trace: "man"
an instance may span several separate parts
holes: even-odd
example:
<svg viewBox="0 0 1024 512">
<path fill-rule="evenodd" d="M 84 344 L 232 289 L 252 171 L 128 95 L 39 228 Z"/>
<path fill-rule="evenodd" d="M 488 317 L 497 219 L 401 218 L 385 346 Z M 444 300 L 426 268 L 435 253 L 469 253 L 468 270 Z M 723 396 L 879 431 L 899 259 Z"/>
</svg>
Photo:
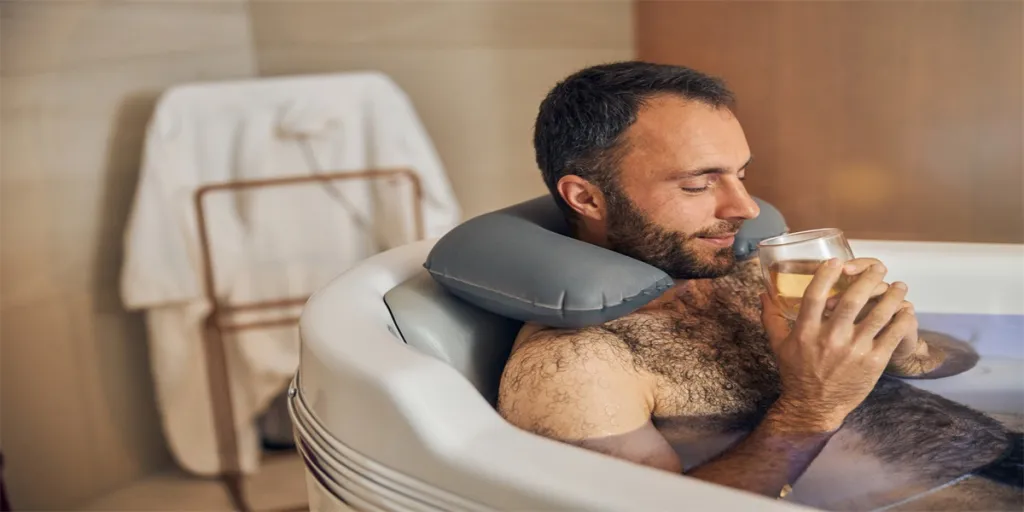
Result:
<svg viewBox="0 0 1024 512">
<path fill-rule="evenodd" d="M 536 158 L 546 183 L 579 238 L 652 264 L 677 279 L 675 286 L 658 299 L 628 316 L 589 329 L 561 330 L 526 324 L 518 337 L 501 380 L 499 413 L 522 429 L 633 462 L 773 497 L 794 485 L 790 499 L 821 508 L 867 509 L 912 498 L 968 473 L 984 474 L 953 489 L 922 498 L 929 508 L 1021 509 L 1020 464 L 1004 457 L 1018 437 L 991 418 L 892 378 L 958 373 L 970 365 L 955 343 L 920 337 L 905 283 L 885 284 L 885 265 L 871 258 L 825 264 L 818 270 L 803 300 L 799 319 L 790 324 L 764 295 L 757 258 L 736 263 L 731 247 L 740 223 L 759 214 L 742 183 L 752 158 L 742 130 L 731 110 L 732 96 L 720 81 L 687 68 L 628 62 L 586 68 L 557 85 L 542 103 L 535 127 Z M 828 299 L 827 292 L 843 272 L 855 280 L 844 294 Z"/>
</svg>

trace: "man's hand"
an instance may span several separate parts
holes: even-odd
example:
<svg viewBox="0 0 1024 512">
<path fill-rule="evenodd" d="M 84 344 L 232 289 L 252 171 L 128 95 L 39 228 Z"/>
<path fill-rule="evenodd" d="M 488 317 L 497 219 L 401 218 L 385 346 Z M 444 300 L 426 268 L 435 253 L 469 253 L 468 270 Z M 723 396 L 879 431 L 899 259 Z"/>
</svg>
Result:
<svg viewBox="0 0 1024 512">
<path fill-rule="evenodd" d="M 980 357 L 970 343 L 949 336 L 941 333 L 928 331 L 919 331 L 917 348 L 908 356 L 901 358 L 894 356 L 886 370 L 886 374 L 899 378 L 920 379 L 937 379 L 960 374 L 975 367 Z"/>
<path fill-rule="evenodd" d="M 913 333 L 903 339 L 893 354 L 886 368 L 886 373 L 897 377 L 912 377 L 924 375 L 934 370 L 940 366 L 945 358 L 945 354 L 942 350 L 931 351 L 929 345 L 918 335 L 917 323 L 915 317 Z"/>
<path fill-rule="evenodd" d="M 924 339 L 919 336 L 916 314 L 912 319 L 913 329 L 899 344 L 895 350 L 884 373 L 899 377 L 919 377 L 931 373 L 944 363 L 948 354 L 940 348 L 933 347 Z M 874 258 L 857 258 L 845 262 L 843 268 L 843 274 L 850 276 L 855 276 L 863 273 L 873 265 L 882 265 L 881 261 Z M 872 290 L 871 298 L 858 316 L 857 322 L 861 321 L 875 306 L 888 289 L 889 285 L 883 281 Z M 826 311 L 831 312 L 839 302 L 840 296 L 834 296 L 826 302 Z M 913 305 L 909 302 L 904 300 L 903 305 L 910 313 L 914 313 Z"/>
<path fill-rule="evenodd" d="M 819 268 L 805 292 L 798 317 L 792 329 L 776 305 L 765 296 L 761 296 L 764 308 L 762 319 L 778 363 L 782 385 L 782 394 L 769 414 L 781 428 L 807 432 L 829 432 L 837 430 L 850 412 L 866 398 L 885 369 L 896 349 L 905 338 L 916 335 L 917 323 L 912 310 L 903 302 L 908 288 L 902 282 L 885 287 L 885 291 L 868 312 L 861 314 L 874 292 L 884 286 L 885 266 L 879 263 L 872 263 L 858 274 L 852 285 L 834 301 L 834 307 L 828 317 L 824 316 L 829 299 L 828 294 L 845 269 L 838 260 L 831 260 Z"/>
</svg>

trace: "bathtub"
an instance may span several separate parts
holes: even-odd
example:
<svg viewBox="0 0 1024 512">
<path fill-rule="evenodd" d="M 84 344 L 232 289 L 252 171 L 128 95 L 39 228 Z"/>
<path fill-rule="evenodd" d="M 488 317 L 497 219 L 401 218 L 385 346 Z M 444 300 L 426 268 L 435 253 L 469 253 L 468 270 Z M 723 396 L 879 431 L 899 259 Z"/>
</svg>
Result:
<svg viewBox="0 0 1024 512">
<path fill-rule="evenodd" d="M 301 363 L 288 395 L 299 450 L 305 462 L 311 510 L 586 510 L 649 511 L 685 508 L 724 510 L 798 510 L 802 507 L 655 470 L 552 441 L 516 429 L 499 418 L 479 382 L 488 376 L 459 369 L 461 359 L 432 356 L 402 340 L 410 328 L 400 325 L 384 300 L 388 292 L 413 281 L 429 287 L 422 265 L 434 241 L 422 241 L 375 256 L 343 274 L 309 300 L 301 321 Z M 945 379 L 909 381 L 915 385 L 992 414 L 1024 414 L 1024 245 L 921 243 L 851 240 L 855 254 L 880 258 L 889 267 L 889 280 L 907 281 L 922 328 L 944 332 L 971 342 L 981 356 L 978 366 L 963 374 Z M 486 332 L 488 321 L 441 295 L 432 295 L 437 304 L 425 303 L 425 323 L 448 317 L 453 338 L 464 335 L 458 322 L 465 322 L 478 332 Z"/>
</svg>

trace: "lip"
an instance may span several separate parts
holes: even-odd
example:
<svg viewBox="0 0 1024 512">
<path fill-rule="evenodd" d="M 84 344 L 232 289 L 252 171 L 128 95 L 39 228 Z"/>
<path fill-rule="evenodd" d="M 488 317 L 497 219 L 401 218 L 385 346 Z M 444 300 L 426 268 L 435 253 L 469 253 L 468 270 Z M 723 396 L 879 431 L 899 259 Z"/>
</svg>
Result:
<svg viewBox="0 0 1024 512">
<path fill-rule="evenodd" d="M 729 247 L 733 245 L 735 241 L 735 234 L 725 235 L 727 236 L 715 237 L 697 237 L 701 240 L 711 245 L 718 247 Z"/>
</svg>

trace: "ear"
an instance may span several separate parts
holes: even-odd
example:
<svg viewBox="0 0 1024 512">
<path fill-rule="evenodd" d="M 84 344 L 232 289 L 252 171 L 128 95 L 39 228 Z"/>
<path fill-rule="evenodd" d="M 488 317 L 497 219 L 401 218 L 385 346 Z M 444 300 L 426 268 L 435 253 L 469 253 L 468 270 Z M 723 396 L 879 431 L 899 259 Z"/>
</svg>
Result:
<svg viewBox="0 0 1024 512">
<path fill-rule="evenodd" d="M 576 175 L 565 175 L 559 181 L 556 187 L 563 200 L 581 217 L 596 220 L 603 220 L 606 210 L 605 198 L 599 189 L 594 184 Z"/>
</svg>

